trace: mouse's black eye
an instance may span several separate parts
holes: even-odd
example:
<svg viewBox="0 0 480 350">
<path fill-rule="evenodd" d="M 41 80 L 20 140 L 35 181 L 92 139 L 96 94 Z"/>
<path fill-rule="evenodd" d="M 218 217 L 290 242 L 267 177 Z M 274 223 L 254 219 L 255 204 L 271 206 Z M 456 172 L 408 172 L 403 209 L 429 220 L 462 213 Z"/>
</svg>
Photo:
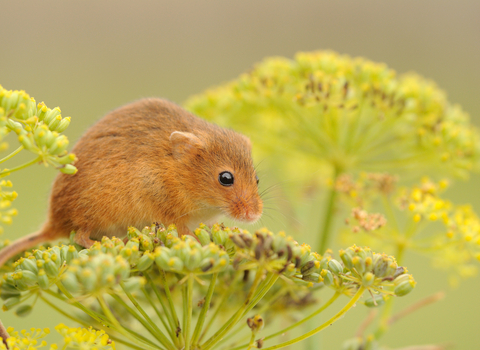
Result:
<svg viewBox="0 0 480 350">
<path fill-rule="evenodd" d="M 225 186 L 229 186 L 233 185 L 234 181 L 234 177 L 232 173 L 227 171 L 225 171 L 219 174 L 219 181 L 221 185 Z"/>
<path fill-rule="evenodd" d="M 259 184 L 259 179 L 257 175 L 255 176 L 257 185 Z"/>
</svg>

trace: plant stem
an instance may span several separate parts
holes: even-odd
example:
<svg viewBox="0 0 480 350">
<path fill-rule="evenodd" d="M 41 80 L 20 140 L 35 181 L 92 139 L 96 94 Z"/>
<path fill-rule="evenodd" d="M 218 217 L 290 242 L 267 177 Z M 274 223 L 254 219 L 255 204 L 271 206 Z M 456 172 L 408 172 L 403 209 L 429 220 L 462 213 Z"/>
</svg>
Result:
<svg viewBox="0 0 480 350">
<path fill-rule="evenodd" d="M 262 284 L 257 290 L 257 291 L 246 309 L 243 314 L 242 317 L 246 315 L 250 310 L 254 308 L 259 301 L 265 296 L 275 283 L 279 277 L 280 275 L 276 273 L 269 273 L 265 279 L 262 283 Z"/>
<path fill-rule="evenodd" d="M 297 327 L 311 319 L 322 312 L 332 304 L 341 294 L 340 292 L 335 292 L 335 294 L 323 305 L 317 310 L 311 314 L 307 317 L 282 330 L 268 336 L 263 339 L 267 340 L 275 337 L 293 329 Z"/>
<path fill-rule="evenodd" d="M 272 296 L 257 310 L 256 309 L 256 314 L 262 315 L 265 312 L 270 308 L 272 304 L 274 304 L 279 298 L 288 293 L 288 289 L 282 287 Z M 242 328 L 245 329 L 245 325 L 243 324 L 237 324 L 237 327 L 231 331 L 229 335 L 224 337 L 219 343 L 218 345 L 222 344 L 233 336 L 239 334 L 242 330 Z M 229 346 L 231 348 L 237 344 L 241 340 L 238 340 Z M 244 347 L 248 345 L 249 344 L 245 344 L 241 346 Z"/>
<path fill-rule="evenodd" d="M 129 313 L 138 321 L 152 334 L 150 328 L 149 330 L 148 325 L 144 319 L 132 308 L 128 306 L 122 298 L 117 295 L 113 293 L 109 295 L 118 303 Z M 126 332 L 127 331 L 143 341 L 148 343 L 156 347 L 157 345 L 155 344 L 147 338 L 140 334 L 139 334 L 134 331 L 130 329 L 126 329 Z"/>
<path fill-rule="evenodd" d="M 0 160 L 0 164 L 10 159 L 24 149 L 24 147 L 23 145 L 21 146 L 11 153 L 5 157 Z"/>
<path fill-rule="evenodd" d="M 272 350 L 282 348 L 289 345 L 294 344 L 307 338 L 321 331 L 334 323 L 344 315 L 349 309 L 353 307 L 358 300 L 363 294 L 365 287 L 361 286 L 356 293 L 351 299 L 337 314 L 321 325 L 313 330 L 298 337 L 282 343 L 269 347 L 262 349 L 265 350 Z"/>
<path fill-rule="evenodd" d="M 208 350 L 212 348 L 218 341 L 222 339 L 224 335 L 228 332 L 230 328 L 236 324 L 243 315 L 249 305 L 256 290 L 263 276 L 264 268 L 260 266 L 257 271 L 256 275 L 246 299 L 241 307 L 237 311 L 217 332 L 208 340 L 201 346 L 201 349 Z"/>
<path fill-rule="evenodd" d="M 117 331 L 134 342 L 137 341 L 126 329 L 122 327 L 118 321 L 112 313 L 109 308 L 103 297 L 104 296 L 98 296 L 97 299 L 103 311 L 112 324 L 113 324 Z M 144 344 L 145 349 L 150 349 L 155 350 L 155 348 L 149 347 L 148 346 Z"/>
<path fill-rule="evenodd" d="M 213 293 L 215 289 L 218 273 L 216 273 L 212 275 L 212 276 L 207 294 L 205 298 L 205 301 L 199 316 L 197 322 L 192 338 L 192 345 L 196 345 L 204 324 L 207 312 L 210 308 L 211 298 L 212 300 Z"/>
<path fill-rule="evenodd" d="M 32 160 L 17 167 L 10 169 L 6 169 L 0 172 L 0 177 L 1 177 L 16 171 L 21 170 L 42 160 L 42 157 L 38 157 Z"/>
<path fill-rule="evenodd" d="M 155 304 L 148 292 L 143 287 L 141 288 L 149 304 L 153 307 L 155 312 L 160 320 L 162 324 L 171 338 L 175 340 L 176 338 L 172 333 L 167 322 L 165 321 L 163 316 L 160 311 Z"/>
<path fill-rule="evenodd" d="M 92 325 L 79 318 L 74 317 L 60 308 L 55 305 L 47 299 L 41 295 L 39 295 L 39 298 L 52 308 L 61 314 L 65 317 L 81 325 L 86 328 L 92 327 Z M 132 343 L 126 341 L 115 336 L 111 335 L 107 333 L 110 339 L 114 340 L 114 341 L 125 345 L 129 347 L 130 348 L 138 350 L 143 350 L 144 348 Z M 106 326 L 106 328 L 111 328 L 108 326 Z"/>
<path fill-rule="evenodd" d="M 166 275 L 164 271 L 160 269 L 160 278 L 164 288 L 167 299 L 171 314 L 173 318 L 174 324 L 174 331 L 179 339 L 181 336 L 182 330 L 180 329 L 180 325 L 176 311 L 175 307 L 173 303 L 173 299 L 167 282 L 166 279 Z"/>
<path fill-rule="evenodd" d="M 185 333 L 186 340 L 185 343 L 185 350 L 190 350 L 191 342 L 190 332 L 192 319 L 193 309 L 193 284 L 194 280 L 192 275 L 191 273 L 189 277 L 188 275 L 187 288 L 187 309 Z"/>
<path fill-rule="evenodd" d="M 271 339 L 287 332 L 299 326 L 308 321 L 317 315 L 322 312 L 332 304 L 341 294 L 340 292 L 335 292 L 335 294 L 323 305 L 317 310 L 307 317 L 297 322 L 292 325 L 272 334 L 268 336 L 263 338 L 265 342 L 267 339 Z M 230 350 L 239 350 L 249 345 L 250 344 L 244 344 L 239 346 L 232 349 Z"/>
<path fill-rule="evenodd" d="M 199 339 L 199 343 L 202 339 L 207 333 L 210 327 L 213 323 L 216 317 L 228 299 L 241 276 L 242 276 L 241 272 L 237 272 L 237 274 L 227 289 L 225 289 L 220 298 L 220 302 L 218 303 L 214 312 L 212 316 L 209 320 L 202 334 Z"/>
<path fill-rule="evenodd" d="M 104 322 L 104 317 L 103 317 L 99 314 L 87 308 L 83 305 L 81 304 L 77 301 L 75 299 L 62 284 L 61 282 L 57 282 L 56 285 L 63 294 L 69 299 L 69 303 L 70 303 L 80 309 L 88 315 L 94 319 L 101 324 Z M 51 295 L 52 295 L 56 294 L 52 292 Z"/>
<path fill-rule="evenodd" d="M 337 180 L 341 173 L 339 166 L 333 165 L 333 169 L 334 173 L 332 186 L 329 191 L 328 196 L 326 209 L 323 218 L 323 226 L 320 232 L 320 236 L 321 236 L 318 250 L 316 251 L 322 255 L 328 247 L 331 230 L 335 208 L 336 203 L 337 193 L 335 186 Z"/>
<path fill-rule="evenodd" d="M 125 294 L 140 313 L 143 317 L 149 326 L 147 329 L 151 332 L 154 337 L 159 341 L 167 348 L 174 350 L 175 348 L 173 344 L 169 340 L 158 327 L 151 319 L 138 302 L 132 295 L 124 286 L 124 282 L 120 282 L 120 286 Z"/>
<path fill-rule="evenodd" d="M 176 345 L 178 341 L 178 338 L 175 333 L 176 331 L 177 326 L 171 314 L 170 310 L 165 303 L 157 287 L 148 273 L 143 274 L 147 279 L 150 285 L 161 305 L 167 318 L 170 325 L 170 332 L 174 337 Z"/>
<path fill-rule="evenodd" d="M 256 333 L 252 332 L 249 344 L 248 343 L 248 347 L 247 350 L 250 350 L 254 347 L 255 343 L 255 334 Z"/>
</svg>

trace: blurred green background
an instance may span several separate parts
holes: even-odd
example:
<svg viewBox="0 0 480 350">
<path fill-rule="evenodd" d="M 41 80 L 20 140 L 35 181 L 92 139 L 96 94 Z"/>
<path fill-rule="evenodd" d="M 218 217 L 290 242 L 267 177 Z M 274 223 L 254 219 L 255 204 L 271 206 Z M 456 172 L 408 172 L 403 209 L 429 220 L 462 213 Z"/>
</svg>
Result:
<svg viewBox="0 0 480 350">
<path fill-rule="evenodd" d="M 385 63 L 401 73 L 412 70 L 436 81 L 448 94 L 451 101 L 461 104 L 471 115 L 476 125 L 480 125 L 479 83 L 480 79 L 480 2 L 476 0 L 438 1 L 317 1 L 185 1 L 41 1 L 1 1 L 2 34 L 0 38 L 0 82 L 6 89 L 24 89 L 39 102 L 44 101 L 50 107 L 61 106 L 63 116 L 72 116 L 72 123 L 66 134 L 73 143 L 89 125 L 111 109 L 141 97 L 161 96 L 181 104 L 190 95 L 232 79 L 266 56 L 293 56 L 295 52 L 328 49 Z M 446 300 L 425 309 L 398 323 L 384 339 L 384 343 L 396 348 L 413 344 L 450 343 L 457 349 L 480 349 L 478 337 L 480 306 L 478 295 L 480 281 L 479 277 L 464 281 L 457 290 L 449 287 L 442 272 L 431 269 L 427 262 L 413 256 L 406 259 L 415 262 L 416 270 L 410 269 L 419 283 L 413 296 L 396 304 L 401 308 L 438 290 L 447 290 Z M 45 217 L 49 188 L 56 171 L 32 167 L 13 177 L 14 189 L 20 194 L 14 205 L 20 212 L 4 236 L 12 239 L 36 230 Z M 357 307 L 341 321 L 323 333 L 323 349 L 337 349 L 344 339 L 352 337 L 360 321 L 367 314 L 363 308 Z M 34 309 L 34 313 L 27 319 L 19 319 L 10 312 L 0 314 L 5 325 L 20 328 L 54 326 L 61 318 L 42 306 Z M 480 176 L 474 175 L 469 182 L 454 184 L 447 196 L 454 201 L 471 203 L 480 211 Z M 282 229 L 273 223 L 282 219 L 279 213 L 271 212 L 275 220 L 264 220 L 272 229 Z"/>
</svg>

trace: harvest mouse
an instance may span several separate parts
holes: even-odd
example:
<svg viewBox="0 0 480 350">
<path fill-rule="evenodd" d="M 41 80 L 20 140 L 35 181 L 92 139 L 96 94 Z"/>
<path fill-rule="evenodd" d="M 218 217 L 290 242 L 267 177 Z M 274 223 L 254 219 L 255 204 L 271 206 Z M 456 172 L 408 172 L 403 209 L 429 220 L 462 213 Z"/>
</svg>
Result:
<svg viewBox="0 0 480 350">
<path fill-rule="evenodd" d="M 59 173 L 54 182 L 51 193 L 47 220 L 39 231 L 21 238 L 0 251 L 0 266 L 13 256 L 42 242 L 69 237 L 71 231 L 76 231 L 75 241 L 86 248 L 104 236 L 124 236 L 128 226 L 142 227 L 157 222 L 176 224 L 179 234 L 188 234 L 201 222 L 212 223 L 223 214 L 241 222 L 254 222 L 261 217 L 263 205 L 257 186 L 259 181 L 251 158 L 251 145 L 248 138 L 231 130 L 222 128 L 197 117 L 171 102 L 155 98 L 140 100 L 117 109 L 109 113 L 88 130 L 71 151 L 79 158 L 75 164 L 79 171 L 74 176 Z"/>
</svg>

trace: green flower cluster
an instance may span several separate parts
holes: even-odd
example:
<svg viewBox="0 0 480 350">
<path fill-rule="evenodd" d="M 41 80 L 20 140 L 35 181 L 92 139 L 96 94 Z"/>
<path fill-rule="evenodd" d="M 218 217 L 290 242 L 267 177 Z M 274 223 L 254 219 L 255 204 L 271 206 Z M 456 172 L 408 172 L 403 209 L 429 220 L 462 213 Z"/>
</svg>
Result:
<svg viewBox="0 0 480 350">
<path fill-rule="evenodd" d="M 379 301 L 383 302 L 386 296 L 396 296 L 400 297 L 406 295 L 412 291 L 416 284 L 412 276 L 407 274 L 404 268 L 398 266 L 394 258 L 385 254 L 374 253 L 368 248 L 362 248 L 354 246 L 344 250 L 340 250 L 340 257 L 344 264 L 343 269 L 339 263 L 335 260 L 331 260 L 328 264 L 329 270 L 340 277 L 344 280 L 355 285 L 361 285 L 370 291 L 373 297 L 365 301 L 366 306 L 377 306 Z"/>
<path fill-rule="evenodd" d="M 130 330 L 129 323 L 138 321 L 165 349 L 190 348 L 211 349 L 229 333 L 238 334 L 233 329 L 243 317 L 247 320 L 248 330 L 253 338 L 263 326 L 264 319 L 259 314 L 249 322 L 246 314 L 260 303 L 262 311 L 276 301 L 270 290 L 279 295 L 274 287 L 277 281 L 288 285 L 288 294 L 303 294 L 305 287 L 318 287 L 329 286 L 335 290 L 335 298 L 342 294 L 349 296 L 351 301 L 340 313 L 346 312 L 367 290 L 376 299 L 364 302 L 369 306 L 377 306 L 383 301 L 378 297 L 401 296 L 409 293 L 415 284 L 411 276 L 390 257 L 372 252 L 367 248 L 352 247 L 340 252 L 342 263 L 334 259 L 330 252 L 323 257 L 312 251 L 308 245 L 301 245 L 283 233 L 275 234 L 265 229 L 252 233 L 237 228 L 233 229 L 217 224 L 210 228 L 202 224 L 195 232 L 196 239 L 192 236 L 179 237 L 174 225 L 166 227 L 157 224 L 140 230 L 129 228 L 127 241 L 105 237 L 90 248 L 77 251 L 74 245 L 35 250 L 27 258 L 22 258 L 15 263 L 13 272 L 5 274 L 1 289 L 1 296 L 4 300 L 4 309 L 8 310 L 24 302 L 33 295 L 37 295 L 51 306 L 60 311 L 46 296 L 70 303 L 94 319 L 98 328 L 105 325 L 121 334 L 120 342 L 132 342 L 153 350 L 156 345 L 142 335 Z M 218 315 L 218 311 L 236 310 L 231 317 L 217 332 L 206 339 L 211 322 L 203 329 L 212 298 L 220 300 L 213 317 Z M 192 304 L 195 297 L 203 300 L 196 324 Z M 26 315 L 32 310 L 33 305 L 23 305 L 17 308 L 17 314 Z M 147 305 L 153 307 L 160 322 L 154 322 L 145 310 Z M 129 316 L 113 316 L 111 310 L 125 310 Z M 177 298 L 184 298 L 181 313 L 174 305 Z M 78 303 L 87 298 L 97 300 L 98 304 Z M 222 309 L 223 302 L 230 299 L 229 307 Z M 178 314 L 184 314 L 181 322 Z M 128 306 L 127 300 L 135 307 Z"/>
<path fill-rule="evenodd" d="M 267 156 L 276 162 L 274 167 L 298 180 L 303 173 L 306 180 L 319 179 L 318 171 L 324 163 L 334 168 L 336 172 L 379 171 L 428 174 L 437 171 L 464 176 L 477 164 L 480 147 L 479 132 L 470 124 L 468 115 L 459 107 L 449 103 L 444 93 L 433 83 L 419 76 L 411 74 L 399 76 L 385 65 L 360 58 L 353 58 L 328 51 L 298 53 L 293 60 L 277 57 L 266 59 L 233 81 L 190 98 L 185 104 L 191 111 L 210 120 L 246 133 L 253 139 L 254 150 L 263 158 Z"/>
<path fill-rule="evenodd" d="M 72 164 L 76 159 L 74 155 L 67 152 L 68 140 L 64 135 L 59 135 L 70 125 L 70 117 L 62 118 L 60 108 L 49 109 L 43 102 L 36 105 L 36 101 L 23 91 L 17 91 L 7 90 L 0 86 L 0 135 L 5 135 L 12 131 L 18 135 L 18 139 L 23 147 L 38 156 L 35 162 L 43 162 L 45 165 L 50 164 L 64 173 L 69 174 L 74 174 L 77 170 Z M 3 177 L 10 172 L 6 169 L 0 173 Z"/>
<path fill-rule="evenodd" d="M 59 135 L 70 125 L 70 117 L 62 118 L 58 107 L 50 109 L 42 102 L 37 105 L 34 99 L 23 91 L 6 90 L 0 84 L 0 141 L 12 131 L 17 135 L 20 146 L 10 154 L 0 159 L 0 164 L 6 162 L 25 149 L 33 153 L 36 157 L 27 163 L 11 168 L 0 170 L 0 178 L 37 163 L 50 164 L 65 174 L 75 174 L 77 170 L 72 163 L 76 160 L 75 155 L 67 152 L 68 140 L 65 135 Z M 0 223 L 11 224 L 13 216 L 18 215 L 16 210 L 9 207 L 18 194 L 14 191 L 7 191 L 2 187 L 12 187 L 11 181 L 1 180 L 0 185 Z M 9 146 L 7 142 L 0 142 L 0 151 L 5 151 Z M 1 248 L 10 242 L 0 242 Z M 0 227 L 0 234 L 4 229 Z"/>
</svg>

